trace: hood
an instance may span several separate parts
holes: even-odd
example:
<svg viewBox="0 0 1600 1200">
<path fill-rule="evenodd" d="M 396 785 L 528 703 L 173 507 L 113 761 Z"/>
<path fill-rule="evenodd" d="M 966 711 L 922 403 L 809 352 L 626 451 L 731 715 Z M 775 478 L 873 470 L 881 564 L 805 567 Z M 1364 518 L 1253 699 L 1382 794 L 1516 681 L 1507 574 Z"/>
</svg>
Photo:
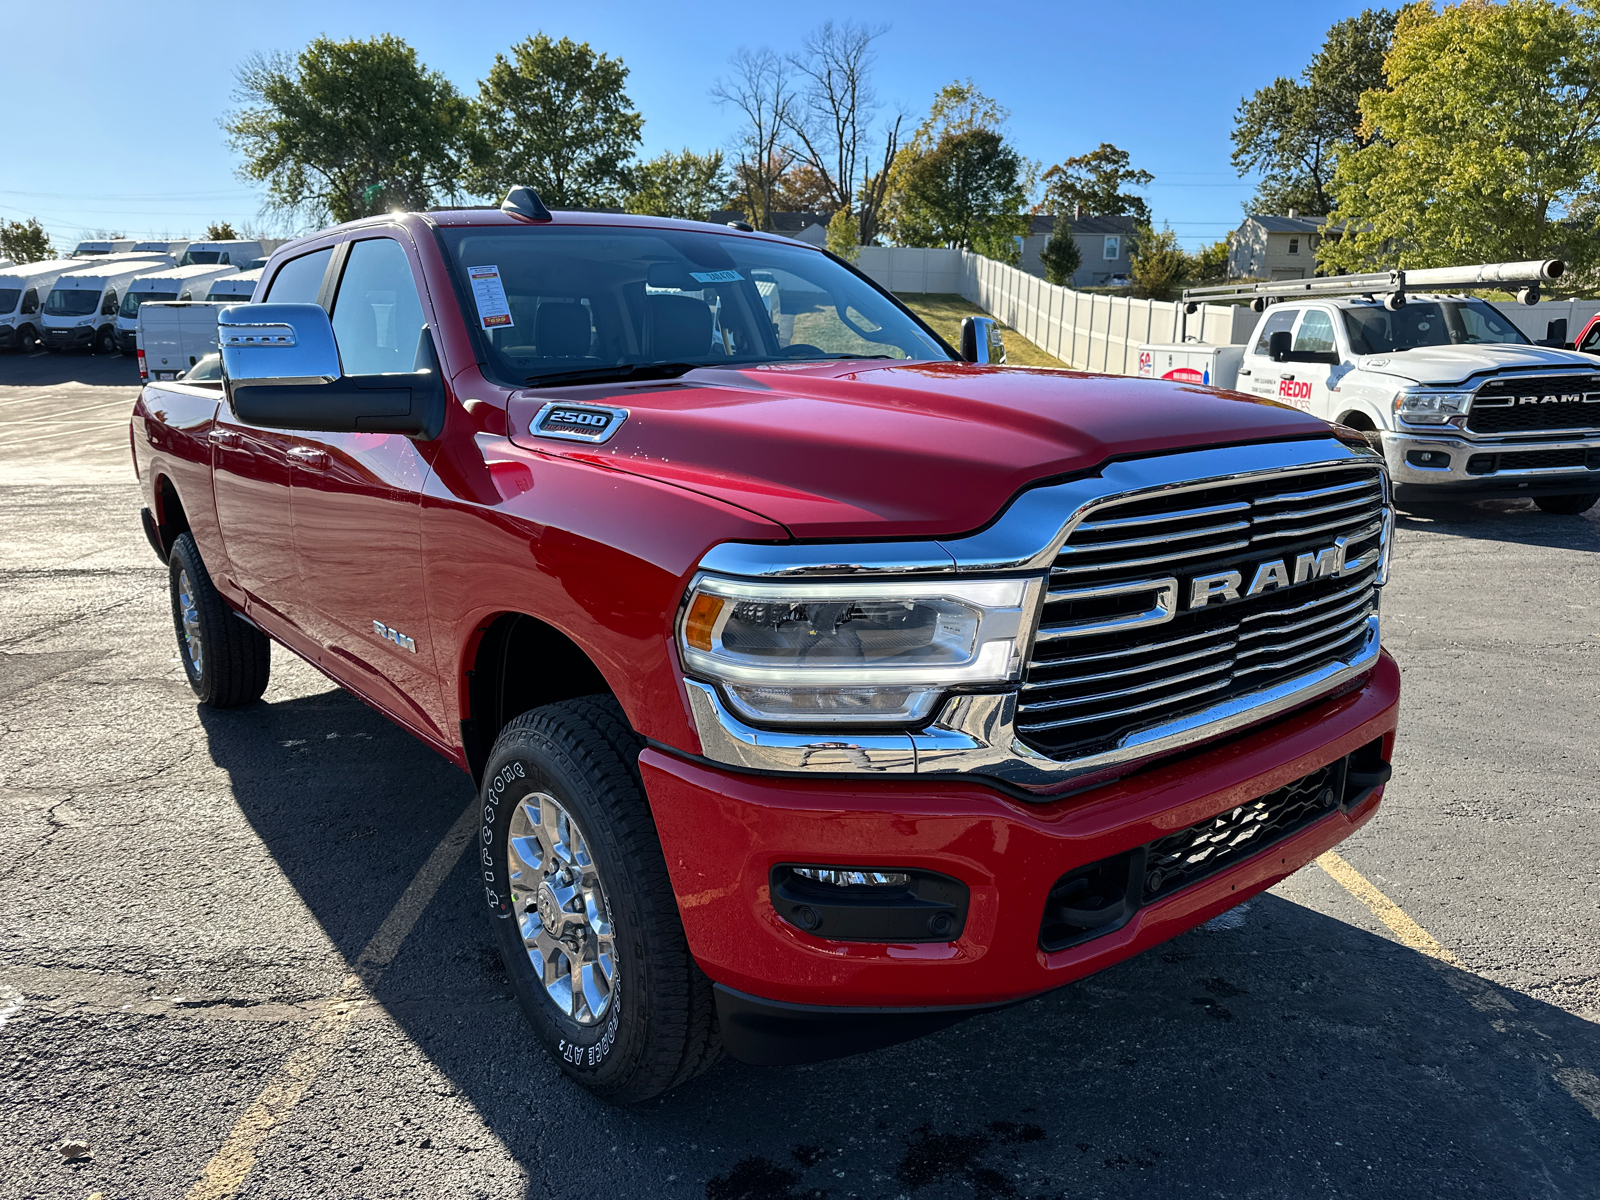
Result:
<svg viewBox="0 0 1600 1200">
<path fill-rule="evenodd" d="M 1036 481 L 1093 468 L 1111 458 L 1249 441 L 1327 435 L 1325 422 L 1261 398 L 1156 380 L 953 363 L 861 367 L 859 362 L 698 370 L 674 382 L 530 390 L 513 394 L 507 411 L 512 440 L 528 448 L 645 475 L 728 501 L 780 523 L 798 538 L 953 536 L 979 528 L 993 519 L 1016 493 Z M 544 403 L 622 407 L 630 414 L 608 442 L 596 446 L 529 435 L 530 424 Z"/>
<path fill-rule="evenodd" d="M 1595 369 L 1596 358 L 1571 351 L 1531 345 L 1487 344 L 1424 347 L 1397 353 L 1366 356 L 1358 360 L 1359 369 L 1422 384 L 1457 384 L 1477 375 L 1505 370 Z"/>
</svg>

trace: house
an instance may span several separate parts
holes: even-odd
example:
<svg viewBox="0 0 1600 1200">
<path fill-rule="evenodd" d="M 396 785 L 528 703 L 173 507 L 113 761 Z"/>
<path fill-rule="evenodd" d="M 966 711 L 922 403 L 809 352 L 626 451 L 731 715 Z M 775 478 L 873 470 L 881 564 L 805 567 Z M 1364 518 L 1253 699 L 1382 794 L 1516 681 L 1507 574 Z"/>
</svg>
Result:
<svg viewBox="0 0 1600 1200">
<path fill-rule="evenodd" d="M 772 212 L 772 231 L 818 247 L 825 246 L 827 228 L 833 214 L 818 212 Z M 747 220 L 741 210 L 719 210 L 709 214 L 706 219 L 711 222 L 720 224 Z"/>
<path fill-rule="evenodd" d="M 1249 215 L 1239 227 L 1228 235 L 1229 252 L 1227 273 L 1230 278 L 1251 278 L 1267 280 L 1289 280 L 1313 277 L 1316 273 L 1315 251 L 1323 236 L 1327 217 L 1301 217 L 1296 210 L 1290 209 L 1287 216 Z M 1329 233 L 1335 236 L 1343 230 L 1343 223 L 1337 223 L 1329 227 Z"/>
<path fill-rule="evenodd" d="M 1073 239 L 1080 251 L 1081 263 L 1069 282 L 1071 287 L 1103 286 L 1116 277 L 1127 277 L 1130 267 L 1129 257 L 1136 221 L 1130 216 L 1079 216 L 1069 219 Z M 1057 217 L 1050 215 L 1034 215 L 1028 236 L 1021 240 L 1020 268 L 1039 277 L 1045 277 L 1041 254 L 1055 229 Z"/>
</svg>

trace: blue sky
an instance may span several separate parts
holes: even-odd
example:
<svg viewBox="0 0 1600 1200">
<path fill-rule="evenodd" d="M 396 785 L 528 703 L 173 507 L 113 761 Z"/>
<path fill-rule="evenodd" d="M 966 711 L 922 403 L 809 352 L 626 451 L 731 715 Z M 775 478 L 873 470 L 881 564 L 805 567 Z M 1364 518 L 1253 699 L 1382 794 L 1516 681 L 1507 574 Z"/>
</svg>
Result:
<svg viewBox="0 0 1600 1200">
<path fill-rule="evenodd" d="M 1359 3 L 1048 3 L 1029 0 L 996 6 L 952 2 L 686 6 L 630 0 L 548 3 L 284 2 L 271 5 L 155 0 L 133 4 L 80 0 L 63 10 L 48 4 L 20 5 L 6 17 L 8 106 L 0 128 L 0 216 L 39 216 L 59 244 L 94 229 L 114 228 L 135 236 L 187 236 L 219 217 L 286 232 L 261 216 L 262 193 L 239 180 L 217 119 L 232 106 L 233 70 L 253 50 L 299 50 L 311 37 L 398 34 L 469 95 L 497 52 L 538 31 L 587 42 L 627 63 L 630 97 L 646 118 L 644 153 L 728 145 L 738 122 L 708 99 L 708 88 L 740 44 L 789 51 L 824 18 L 885 24 L 876 79 L 883 100 L 921 115 L 941 84 L 966 76 L 1012 111 L 1008 132 L 1021 152 L 1048 165 L 1109 140 L 1157 176 L 1147 193 L 1158 223 L 1167 221 L 1190 248 L 1236 227 L 1253 188 L 1230 170 L 1228 132 L 1239 99 L 1279 74 L 1298 74 L 1332 22 L 1361 10 Z"/>
</svg>

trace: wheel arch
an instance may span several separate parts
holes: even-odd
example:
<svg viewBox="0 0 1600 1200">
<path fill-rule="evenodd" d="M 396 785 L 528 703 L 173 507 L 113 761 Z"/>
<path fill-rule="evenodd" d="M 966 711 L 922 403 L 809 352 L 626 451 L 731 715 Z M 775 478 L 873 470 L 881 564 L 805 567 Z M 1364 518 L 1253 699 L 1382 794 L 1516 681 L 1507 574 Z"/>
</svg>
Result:
<svg viewBox="0 0 1600 1200">
<path fill-rule="evenodd" d="M 191 529 L 188 517 L 176 487 L 169 475 L 161 474 L 155 478 L 152 490 L 155 526 L 163 557 L 169 556 L 176 538 Z"/>
<path fill-rule="evenodd" d="M 537 707 L 590 694 L 617 694 L 592 656 L 565 633 L 541 619 L 522 612 L 504 611 L 479 620 L 461 656 L 459 690 L 462 713 L 460 727 L 464 755 L 475 782 L 479 781 L 498 733 L 514 718 Z"/>
</svg>

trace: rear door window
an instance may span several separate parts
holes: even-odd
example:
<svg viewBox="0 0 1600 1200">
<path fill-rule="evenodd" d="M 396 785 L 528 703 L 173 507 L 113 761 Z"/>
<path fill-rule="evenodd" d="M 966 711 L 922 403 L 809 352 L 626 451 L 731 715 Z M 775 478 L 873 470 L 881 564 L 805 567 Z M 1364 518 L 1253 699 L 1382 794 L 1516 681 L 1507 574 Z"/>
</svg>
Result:
<svg viewBox="0 0 1600 1200">
<path fill-rule="evenodd" d="M 265 298 L 269 301 L 281 303 L 317 303 L 326 269 L 333 253 L 332 246 L 292 259 L 282 265 L 275 274 Z"/>
</svg>

